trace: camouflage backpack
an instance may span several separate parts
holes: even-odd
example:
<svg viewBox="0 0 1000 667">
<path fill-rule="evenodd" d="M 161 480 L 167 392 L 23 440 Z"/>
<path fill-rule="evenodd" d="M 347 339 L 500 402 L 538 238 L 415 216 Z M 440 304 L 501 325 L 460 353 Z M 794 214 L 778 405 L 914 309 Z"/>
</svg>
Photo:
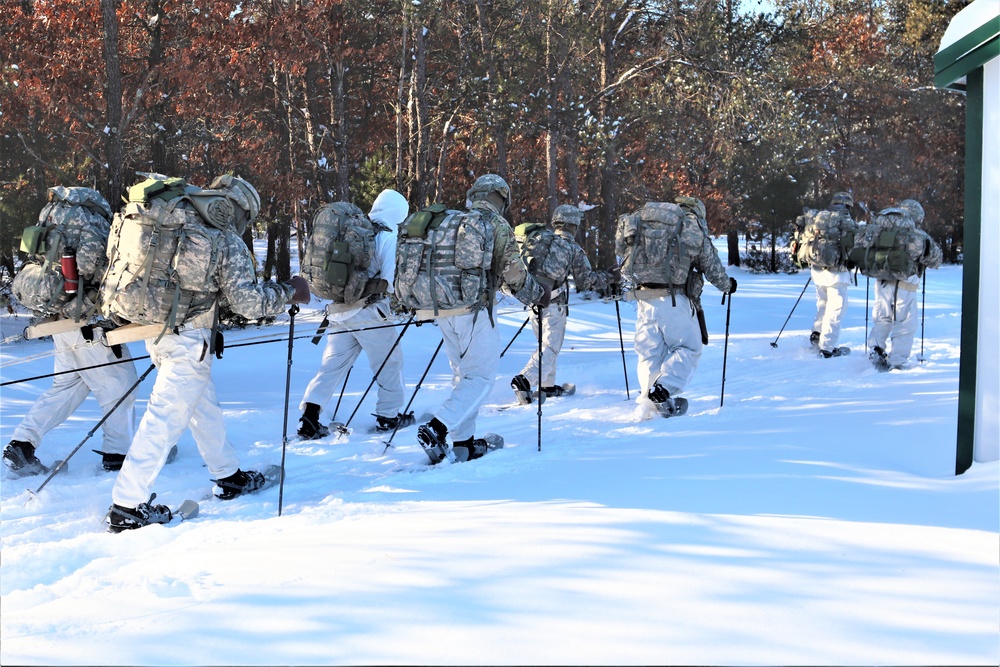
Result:
<svg viewBox="0 0 1000 667">
<path fill-rule="evenodd" d="M 886 280 L 904 280 L 919 273 L 920 267 L 919 261 L 925 254 L 929 240 L 926 234 L 917 228 L 904 209 L 898 208 L 888 208 L 879 212 L 873 221 L 862 227 L 855 236 L 854 246 L 849 255 L 851 262 L 865 275 L 871 278 Z"/>
<path fill-rule="evenodd" d="M 322 206 L 313 217 L 313 227 L 306 249 L 300 273 L 309 281 L 313 293 L 337 303 L 350 304 L 357 302 L 368 296 L 384 293 L 387 285 L 383 279 L 369 278 L 369 270 L 374 254 L 376 233 L 386 229 L 374 223 L 356 206 L 348 202 L 335 202 Z"/>
<path fill-rule="evenodd" d="M 532 276 L 552 289 L 567 280 L 572 254 L 572 248 L 568 241 L 543 223 L 535 223 L 519 224 L 513 231 L 523 260 Z"/>
<path fill-rule="evenodd" d="M 129 188 L 129 202 L 124 211 L 114 218 L 108 244 L 109 267 L 101 289 L 102 310 L 106 316 L 121 324 L 165 325 L 161 334 L 188 321 L 190 313 L 200 314 L 214 308 L 219 288 L 217 277 L 224 235 L 222 231 L 235 215 L 232 202 L 221 192 L 196 188 L 177 178 L 166 179 L 153 177 Z"/>
<path fill-rule="evenodd" d="M 476 209 L 466 212 L 448 209 L 442 204 L 435 204 L 410 215 L 400 224 L 396 255 L 395 294 L 402 305 L 415 310 L 433 310 L 435 316 L 442 310 L 487 306 L 491 303 L 493 285 L 492 268 L 494 248 L 494 230 L 488 213 Z"/>
<path fill-rule="evenodd" d="M 798 232 L 795 242 L 795 260 L 799 267 L 813 267 L 825 270 L 845 270 L 848 256 L 854 245 L 855 224 L 849 218 L 836 211 L 808 209 L 796 219 L 795 226 Z"/>
<path fill-rule="evenodd" d="M 616 235 L 616 253 L 624 259 L 622 267 L 623 276 L 631 281 L 634 286 L 680 287 L 686 285 L 693 261 L 700 253 L 708 231 L 695 214 L 687 214 L 678 204 L 667 202 L 648 202 L 639 211 L 619 217 Z"/>
<path fill-rule="evenodd" d="M 98 287 L 106 266 L 106 248 L 112 214 L 109 204 L 99 192 L 89 187 L 59 187 L 48 188 L 48 201 L 40 213 L 37 225 L 27 227 L 22 234 L 21 251 L 27 253 L 27 260 L 13 280 L 10 291 L 25 306 L 39 315 L 61 315 L 78 321 L 88 319 L 97 309 Z M 75 292 L 66 292 L 67 282 L 63 274 L 62 257 L 67 256 L 67 270 L 75 264 L 78 280 Z"/>
</svg>

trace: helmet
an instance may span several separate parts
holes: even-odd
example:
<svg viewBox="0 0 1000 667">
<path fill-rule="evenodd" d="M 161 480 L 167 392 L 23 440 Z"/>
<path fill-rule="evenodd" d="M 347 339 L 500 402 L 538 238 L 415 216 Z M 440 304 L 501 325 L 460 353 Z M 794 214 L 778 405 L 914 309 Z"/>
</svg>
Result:
<svg viewBox="0 0 1000 667">
<path fill-rule="evenodd" d="M 686 196 L 675 196 L 675 202 L 683 208 L 697 214 L 700 219 L 706 219 L 707 215 L 706 208 L 703 202 L 698 198 Z"/>
<path fill-rule="evenodd" d="M 908 199 L 899 203 L 899 208 L 903 209 L 913 220 L 916 225 L 921 225 L 925 215 L 924 210 L 920 203 L 912 199 Z"/>
<path fill-rule="evenodd" d="M 560 205 L 553 211 L 552 220 L 553 225 L 559 224 L 570 225 L 574 227 L 578 227 L 582 221 L 583 213 L 580 209 L 572 205 Z"/>
<path fill-rule="evenodd" d="M 838 204 L 843 205 L 849 208 L 853 206 L 854 204 L 853 198 L 851 194 L 847 192 L 837 192 L 832 196 L 831 203 L 831 207 Z"/>
<path fill-rule="evenodd" d="M 209 189 L 225 191 L 233 202 L 247 214 L 247 223 L 251 222 L 256 219 L 260 211 L 261 201 L 259 194 L 251 184 L 242 178 L 226 174 L 215 178 L 211 184 Z"/>
<path fill-rule="evenodd" d="M 497 193 L 503 200 L 503 204 L 501 210 L 501 215 L 505 213 L 510 204 L 511 199 L 510 188 L 506 181 L 498 175 L 494 174 L 487 174 L 478 178 L 467 192 L 467 200 L 470 205 L 478 201 L 485 200 L 493 193 Z"/>
</svg>

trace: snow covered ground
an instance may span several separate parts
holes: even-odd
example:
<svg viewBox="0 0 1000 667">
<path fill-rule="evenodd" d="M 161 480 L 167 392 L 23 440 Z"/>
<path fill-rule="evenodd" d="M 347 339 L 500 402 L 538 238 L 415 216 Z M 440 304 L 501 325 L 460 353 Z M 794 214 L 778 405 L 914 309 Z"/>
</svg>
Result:
<svg viewBox="0 0 1000 667">
<path fill-rule="evenodd" d="M 535 343 L 527 328 L 508 350 L 477 430 L 505 435 L 507 447 L 478 461 L 429 467 L 412 428 L 400 431 L 387 451 L 382 435 L 372 434 L 374 391 L 356 413 L 349 438 L 288 442 L 282 516 L 278 517 L 278 488 L 229 502 L 207 499 L 212 485 L 189 435 L 181 441 L 179 457 L 157 479 L 158 502 L 202 501 L 197 519 L 111 536 L 102 522 L 115 476 L 100 471 L 97 433 L 36 498 L 40 478 L 2 481 L 2 664 L 824 664 L 999 664 L 1000 652 L 1000 466 L 976 463 L 965 475 L 954 477 L 959 344 L 961 267 L 948 266 L 929 274 L 923 362 L 903 371 L 877 374 L 865 360 L 865 282 L 853 289 L 842 342 L 855 350 L 851 356 L 822 361 L 807 350 L 815 299 L 809 289 L 774 349 L 771 344 L 801 291 L 807 275 L 756 276 L 731 268 L 740 285 L 732 301 L 724 405 L 720 406 L 726 309 L 709 285 L 704 301 L 712 340 L 687 395 L 692 403 L 687 417 L 640 421 L 635 414 L 634 306 L 621 304 L 628 400 L 614 304 L 584 302 L 572 307 L 566 345 L 559 359 L 560 381 L 577 383 L 577 395 L 545 402 L 540 452 L 536 406 L 514 406 L 509 384 Z M 214 373 L 229 427 L 246 469 L 281 461 L 288 316 L 265 330 L 232 331 Z M 308 342 L 320 318 L 315 301 L 297 316 L 289 428 L 294 435 L 301 394 L 319 363 L 322 348 Z M 2 382 L 51 372 L 48 340 L 2 345 Z M 101 416 L 90 398 L 72 419 L 49 435 L 38 453 L 45 462 L 68 456 Z M 403 339 L 409 397 L 440 337 L 434 324 L 411 327 Z M 7 385 L 2 390 L 2 442 L 50 379 Z M 450 373 L 442 352 L 412 404 L 418 418 L 432 411 L 449 393 Z M 371 378 L 362 359 L 351 376 L 337 419 L 349 417 Z M 499 319 L 505 345 L 526 316 L 517 304 L 505 302 Z M 20 331 L 25 320 L 2 316 L 4 337 Z M 152 376 L 138 389 L 140 412 L 153 384 Z"/>
</svg>

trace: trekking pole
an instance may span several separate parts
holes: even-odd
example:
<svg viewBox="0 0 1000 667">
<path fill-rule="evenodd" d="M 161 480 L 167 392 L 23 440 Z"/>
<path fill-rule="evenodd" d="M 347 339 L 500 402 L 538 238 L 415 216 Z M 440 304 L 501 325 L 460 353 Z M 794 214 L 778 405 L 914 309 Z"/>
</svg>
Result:
<svg viewBox="0 0 1000 667">
<path fill-rule="evenodd" d="M 299 310 L 298 304 L 292 303 L 288 311 L 290 319 L 286 376 L 286 385 L 284 401 L 284 410 L 282 436 L 282 447 L 279 484 L 278 515 L 280 517 L 282 513 L 283 501 L 283 485 L 285 474 L 285 465 L 287 442 L 288 411 L 290 388 L 290 378 L 293 359 L 293 349 L 295 316 Z"/>
<path fill-rule="evenodd" d="M 540 307 L 536 307 L 535 312 L 538 319 L 538 400 L 537 414 L 538 420 L 538 451 L 541 452 L 542 442 L 542 404 L 544 400 L 544 393 L 542 389 L 543 367 L 543 309 Z"/>
<path fill-rule="evenodd" d="M 155 364 L 151 364 L 147 369 L 114 405 L 97 423 L 86 435 L 82 441 L 73 449 L 67 457 L 56 465 L 49 475 L 36 490 L 33 494 L 37 495 L 64 466 L 69 460 L 95 433 L 138 386 L 155 368 Z"/>
<path fill-rule="evenodd" d="M 377 379 L 408 328 L 415 318 L 411 316 L 397 337 L 385 358 L 377 370 L 354 410 L 345 424 L 333 424 L 340 435 L 348 435 L 348 427 Z"/>
<path fill-rule="evenodd" d="M 443 338 L 439 342 L 419 381 L 418 382 L 411 397 L 403 411 L 404 414 L 408 413 L 417 393 L 419 390 L 443 344 Z M 391 444 L 392 440 L 399 428 L 400 421 L 397 422 L 389 438 L 386 442 L 386 446 L 383 452 L 383 456 Z"/>
<path fill-rule="evenodd" d="M 615 304 L 619 335 L 625 382 L 627 396 L 627 400 L 630 400 L 630 393 L 628 381 L 628 376 L 625 355 L 622 329 L 619 303 L 619 299 L 615 299 Z"/>
<path fill-rule="evenodd" d="M 925 269 L 922 279 L 922 290 L 921 313 L 921 348 L 919 360 L 921 364 L 924 362 L 924 330 L 926 298 L 926 271 Z"/>
<path fill-rule="evenodd" d="M 724 342 L 724 352 L 722 372 L 722 384 L 720 398 L 720 408 L 723 406 L 728 352 L 728 343 L 730 326 L 731 304 L 732 296 L 731 292 L 728 296 L 726 319 L 725 337 Z M 726 301 L 726 296 L 724 293 L 723 297 L 723 301 Z"/>
<path fill-rule="evenodd" d="M 349 368 L 346 374 L 335 408 L 331 421 L 335 421 L 340 406 L 343 398 L 352 368 Z"/>
<path fill-rule="evenodd" d="M 529 322 L 530 320 L 530 316 L 525 320 L 504 349 L 500 355 L 501 359 L 517 337 Z"/>
<path fill-rule="evenodd" d="M 777 336 L 775 340 L 769 344 L 774 348 L 778 348 L 777 342 L 784 329 L 791 317 L 809 285 L 812 276 L 810 275 L 800 294 Z"/>
<path fill-rule="evenodd" d="M 866 296 L 865 319 L 865 330 L 866 328 L 865 341 L 866 348 L 867 350 L 867 345 L 869 325 L 869 307 L 870 285 L 870 278 L 866 275 Z"/>
</svg>

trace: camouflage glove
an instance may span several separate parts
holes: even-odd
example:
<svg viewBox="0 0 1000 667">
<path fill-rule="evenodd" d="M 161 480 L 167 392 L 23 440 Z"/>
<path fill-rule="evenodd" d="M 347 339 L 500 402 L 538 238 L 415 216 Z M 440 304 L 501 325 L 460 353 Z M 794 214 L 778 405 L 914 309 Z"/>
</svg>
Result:
<svg viewBox="0 0 1000 667">
<path fill-rule="evenodd" d="M 729 289 L 724 293 L 729 294 L 734 294 L 737 290 L 737 282 L 735 278 L 729 277 Z"/>
<path fill-rule="evenodd" d="M 390 295 L 390 309 L 392 313 L 399 316 L 408 317 L 416 312 L 401 302 L 395 294 Z"/>
<path fill-rule="evenodd" d="M 302 304 L 309 303 L 311 296 L 309 285 L 307 281 L 299 275 L 291 277 L 288 284 L 294 288 L 294 293 L 289 300 L 290 303 L 297 304 Z"/>
</svg>

